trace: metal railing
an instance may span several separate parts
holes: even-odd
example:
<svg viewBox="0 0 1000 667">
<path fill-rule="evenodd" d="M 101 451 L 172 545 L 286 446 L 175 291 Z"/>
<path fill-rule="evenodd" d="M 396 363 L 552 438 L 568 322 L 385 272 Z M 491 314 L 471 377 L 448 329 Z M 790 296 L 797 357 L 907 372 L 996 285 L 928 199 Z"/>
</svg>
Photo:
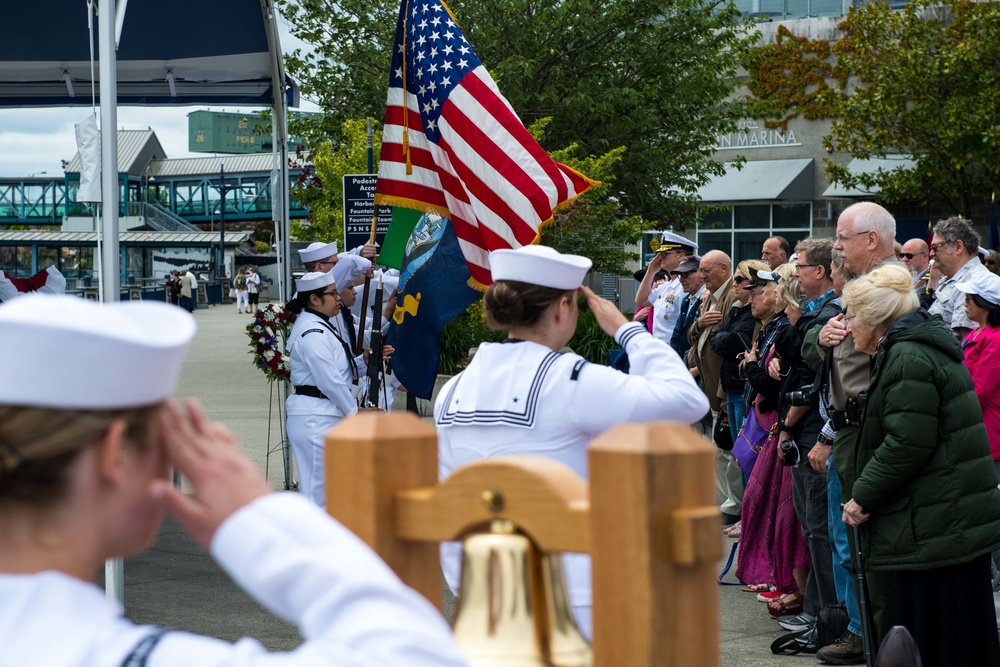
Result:
<svg viewBox="0 0 1000 667">
<path fill-rule="evenodd" d="M 143 217 L 147 226 L 156 231 L 167 232 L 198 232 L 202 230 L 169 211 L 156 202 L 128 202 L 127 215 Z"/>
</svg>

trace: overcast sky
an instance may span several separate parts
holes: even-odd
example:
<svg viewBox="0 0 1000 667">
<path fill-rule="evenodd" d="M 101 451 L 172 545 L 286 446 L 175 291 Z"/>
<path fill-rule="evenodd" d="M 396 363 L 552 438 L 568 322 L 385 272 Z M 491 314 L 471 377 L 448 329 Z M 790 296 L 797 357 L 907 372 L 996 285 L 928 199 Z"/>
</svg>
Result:
<svg viewBox="0 0 1000 667">
<path fill-rule="evenodd" d="M 44 172 L 48 175 L 62 176 L 61 160 L 71 160 L 76 153 L 74 125 L 90 115 L 90 107 L 60 108 L 0 109 L 0 176 L 27 176 Z M 198 155 L 188 152 L 187 114 L 196 110 L 209 108 L 241 113 L 260 109 L 237 107 L 207 107 L 203 105 L 191 107 L 118 107 L 118 127 L 126 129 L 153 129 L 167 154 L 170 158 Z M 281 47 L 285 53 L 306 45 L 289 35 L 286 22 L 282 18 L 279 22 Z M 316 110 L 316 106 L 303 98 L 300 110 Z"/>
</svg>

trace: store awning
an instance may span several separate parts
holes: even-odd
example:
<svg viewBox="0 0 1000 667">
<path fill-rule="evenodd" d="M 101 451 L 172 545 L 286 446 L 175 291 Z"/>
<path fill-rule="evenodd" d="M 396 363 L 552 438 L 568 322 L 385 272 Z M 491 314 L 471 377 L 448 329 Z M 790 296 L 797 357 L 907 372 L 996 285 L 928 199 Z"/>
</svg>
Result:
<svg viewBox="0 0 1000 667">
<path fill-rule="evenodd" d="M 890 172 L 896 169 L 912 169 L 916 164 L 911 155 L 888 155 L 884 158 L 863 159 L 857 158 L 851 160 L 847 167 L 848 172 L 853 175 L 876 173 L 880 170 Z M 879 188 L 876 187 L 869 191 L 849 188 L 833 182 L 823 193 L 824 198 L 848 197 L 853 198 L 871 197 L 879 192 Z"/>
<path fill-rule="evenodd" d="M 741 170 L 737 170 L 731 163 L 726 163 L 727 171 L 723 176 L 714 178 L 711 182 L 699 189 L 698 195 L 702 202 L 729 202 L 771 200 L 789 200 L 808 201 L 814 199 L 814 160 L 810 158 L 797 159 L 748 161 Z"/>
</svg>

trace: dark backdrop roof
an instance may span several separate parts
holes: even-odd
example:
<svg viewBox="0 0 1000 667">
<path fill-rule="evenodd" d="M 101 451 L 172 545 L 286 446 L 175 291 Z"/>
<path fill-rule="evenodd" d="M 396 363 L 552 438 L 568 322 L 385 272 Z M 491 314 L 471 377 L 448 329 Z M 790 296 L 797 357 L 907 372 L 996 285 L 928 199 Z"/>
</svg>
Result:
<svg viewBox="0 0 1000 667">
<path fill-rule="evenodd" d="M 271 83 L 273 66 L 268 39 L 276 13 L 270 0 L 129 0 L 117 55 L 119 105 L 239 104 L 269 106 L 273 103 Z M 5 30 L 0 45 L 0 106 L 11 107 L 85 105 L 91 102 L 91 69 L 86 0 L 43 0 L 4 3 Z M 290 106 L 297 106 L 296 91 L 288 80 L 285 87 Z M 172 96 L 167 77 L 172 68 L 176 94 Z M 97 18 L 94 22 L 94 53 L 97 58 Z M 75 96 L 71 96 L 66 80 L 67 73 Z"/>
</svg>

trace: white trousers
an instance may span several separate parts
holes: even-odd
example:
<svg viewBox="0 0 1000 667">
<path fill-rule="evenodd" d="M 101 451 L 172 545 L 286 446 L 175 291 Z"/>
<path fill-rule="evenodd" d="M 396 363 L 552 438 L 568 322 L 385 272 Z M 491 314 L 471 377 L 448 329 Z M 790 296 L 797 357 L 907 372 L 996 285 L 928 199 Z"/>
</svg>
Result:
<svg viewBox="0 0 1000 667">
<path fill-rule="evenodd" d="M 248 290 L 236 290 L 236 307 L 238 311 L 245 309 L 249 310 Z"/>
<path fill-rule="evenodd" d="M 288 415 L 286 423 L 286 428 L 299 473 L 299 491 L 319 507 L 325 508 L 325 437 L 328 431 L 340 421 L 341 417 L 329 415 Z"/>
</svg>

